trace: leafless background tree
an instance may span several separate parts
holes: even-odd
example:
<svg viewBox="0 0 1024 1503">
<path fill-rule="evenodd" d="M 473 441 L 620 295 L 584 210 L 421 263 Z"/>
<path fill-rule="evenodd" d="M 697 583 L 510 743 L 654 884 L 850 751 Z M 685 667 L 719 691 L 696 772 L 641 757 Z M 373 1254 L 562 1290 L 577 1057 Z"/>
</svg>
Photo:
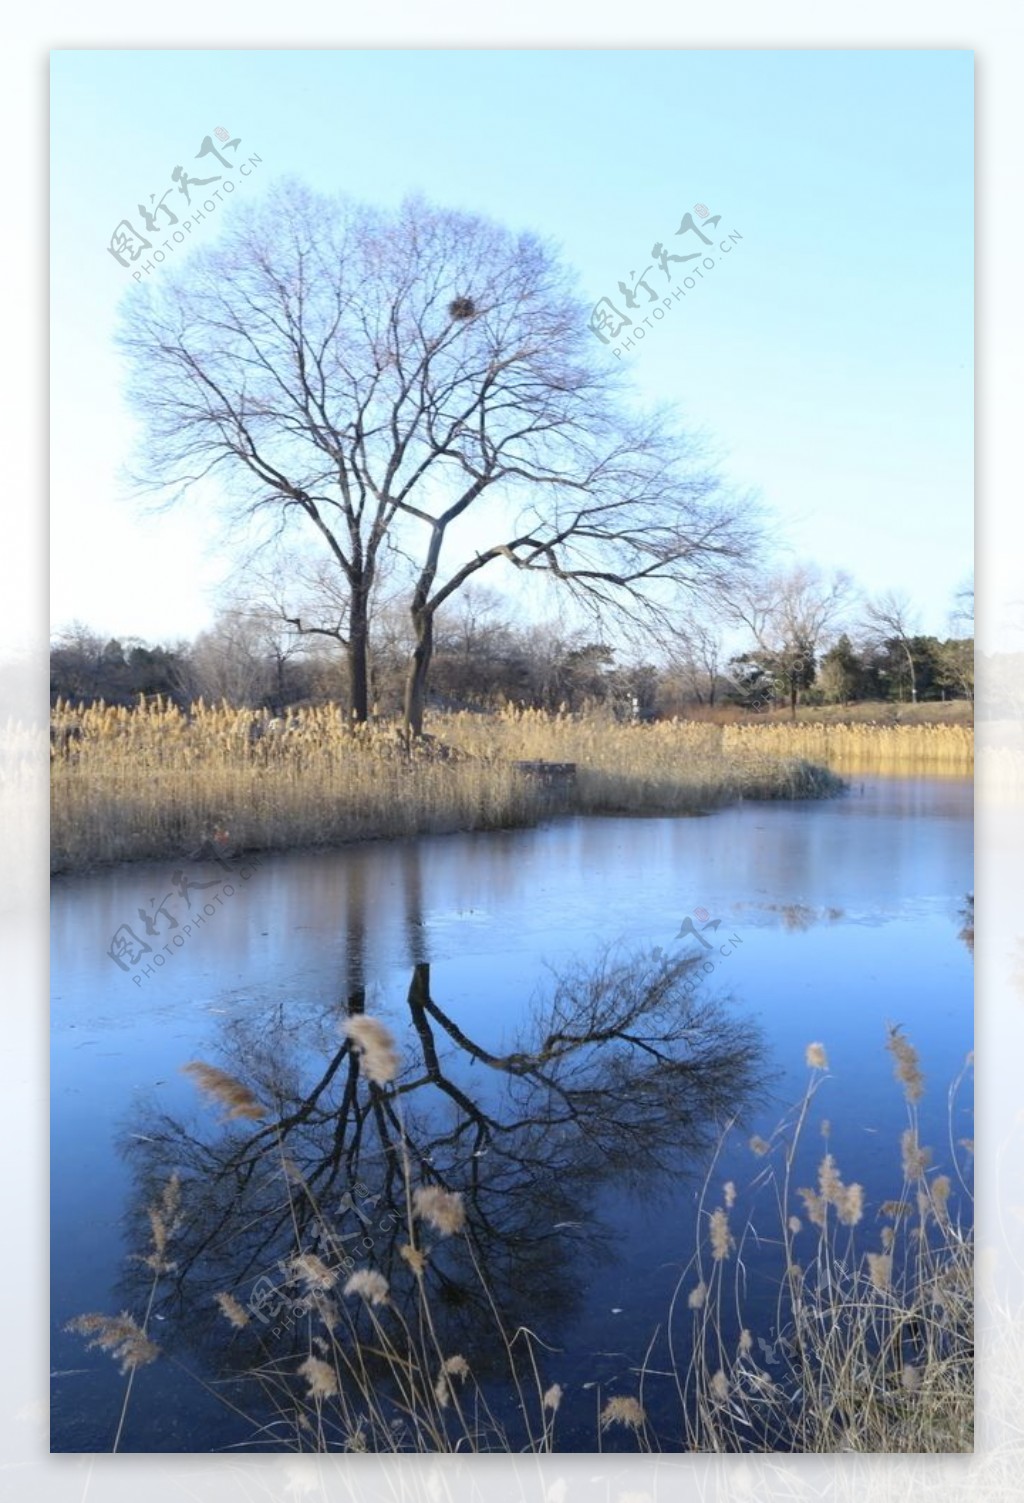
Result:
<svg viewBox="0 0 1024 1503">
<path fill-rule="evenodd" d="M 705 606 L 704 610 L 686 609 L 679 618 L 677 633 L 678 644 L 673 656 L 682 685 L 684 700 L 702 707 L 714 708 L 718 694 L 723 664 L 723 625 L 712 608 Z"/>
<path fill-rule="evenodd" d="M 815 565 L 800 564 L 763 579 L 751 578 L 729 593 L 726 609 L 734 624 L 745 627 L 753 639 L 761 665 L 785 689 L 794 719 L 800 694 L 813 683 L 817 654 L 835 632 L 853 598 L 853 582 L 843 570 L 827 576 Z"/>
<path fill-rule="evenodd" d="M 863 629 L 868 645 L 880 646 L 889 642 L 896 643 L 907 665 L 911 702 L 917 703 L 917 669 L 912 645 L 919 628 L 918 618 L 907 593 L 897 590 L 889 590 L 868 601 L 864 610 Z"/>
</svg>

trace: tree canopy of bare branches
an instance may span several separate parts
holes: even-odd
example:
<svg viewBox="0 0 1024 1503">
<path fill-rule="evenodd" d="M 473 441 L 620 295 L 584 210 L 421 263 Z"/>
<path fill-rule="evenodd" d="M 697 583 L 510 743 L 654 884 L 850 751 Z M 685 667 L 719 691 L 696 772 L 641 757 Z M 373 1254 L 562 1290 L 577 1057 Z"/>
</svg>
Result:
<svg viewBox="0 0 1024 1503">
<path fill-rule="evenodd" d="M 386 540 L 405 554 L 410 572 L 409 609 L 414 638 L 405 696 L 407 726 L 421 731 L 436 612 L 480 570 L 496 563 L 555 579 L 595 615 L 614 611 L 637 624 L 657 620 L 679 592 L 713 594 L 748 560 L 758 535 L 751 504 L 733 499 L 702 460 L 698 446 L 665 414 L 638 414 L 621 397 L 621 376 L 588 335 L 585 313 L 559 254 L 532 234 L 517 234 L 479 217 L 411 200 L 393 212 L 319 196 L 290 181 L 232 219 L 219 243 L 194 254 L 180 274 L 135 295 L 120 335 L 132 372 L 131 394 L 145 424 L 146 481 L 169 500 L 194 487 L 282 530 L 295 523 L 321 543 L 343 583 L 347 606 L 343 637 L 355 717 L 366 718 L 371 596 Z"/>
<path fill-rule="evenodd" d="M 852 579 L 842 570 L 826 577 L 815 565 L 799 564 L 788 571 L 748 581 L 728 596 L 728 613 L 735 624 L 744 626 L 752 637 L 763 666 L 787 695 L 794 716 L 800 693 L 811 686 L 816 671 L 816 655 L 841 620 L 853 593 Z"/>
<path fill-rule="evenodd" d="M 918 695 L 917 672 L 912 642 L 917 629 L 916 614 L 907 593 L 890 589 L 867 602 L 863 625 L 868 642 L 874 646 L 891 642 L 897 645 L 907 665 L 911 701 L 916 704 Z"/>
</svg>

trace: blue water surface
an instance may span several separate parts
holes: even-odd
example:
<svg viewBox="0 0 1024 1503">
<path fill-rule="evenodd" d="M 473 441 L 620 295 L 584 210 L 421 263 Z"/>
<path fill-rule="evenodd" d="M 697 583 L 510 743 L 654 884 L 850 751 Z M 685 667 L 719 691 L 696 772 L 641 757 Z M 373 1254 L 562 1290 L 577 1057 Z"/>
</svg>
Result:
<svg viewBox="0 0 1024 1503">
<path fill-rule="evenodd" d="M 705 1181 L 730 1102 L 708 1107 L 707 1135 L 660 1121 L 604 1173 L 591 1152 L 579 1184 L 565 1168 L 576 1151 L 563 1128 L 549 1142 L 556 1175 L 523 1168 L 530 1189 L 517 1184 L 513 1150 L 474 1153 L 472 1133 L 425 1162 L 468 1186 L 480 1178 L 523 1257 L 513 1268 L 494 1246 L 496 1281 L 509 1280 L 511 1307 L 530 1309 L 529 1278 L 549 1345 L 546 1374 L 566 1390 L 557 1443 L 565 1449 L 592 1449 L 595 1394 L 634 1393 L 641 1363 L 693 1254 L 702 1193 L 706 1210 L 721 1203 L 725 1180 L 735 1183 L 740 1216 L 771 1238 L 771 1213 L 754 1192 L 761 1164 L 744 1145 L 754 1131 L 766 1137 L 807 1084 L 806 1045 L 820 1040 L 831 1066 L 816 1100 L 801 1183 L 813 1184 L 823 1115 L 845 1180 L 863 1183 L 870 1207 L 900 1191 L 899 1139 L 908 1113 L 884 1040 L 897 1023 L 918 1050 L 927 1088 L 920 1109 L 922 1138 L 934 1146 L 936 1168 L 950 1168 L 955 1140 L 974 1137 L 969 1089 L 948 1106 L 947 1093 L 973 1043 L 972 959 L 963 933 L 965 898 L 972 889 L 972 786 L 952 779 L 863 779 L 839 800 L 743 804 L 702 818 L 570 818 L 533 830 L 416 839 L 195 868 L 186 902 L 170 865 L 134 866 L 53 883 L 52 1084 L 52 1449 L 99 1452 L 111 1448 L 126 1387 L 115 1362 L 63 1328 L 78 1313 L 144 1309 L 146 1285 L 131 1271 L 146 1248 L 143 1205 L 160 1187 L 145 1178 L 175 1160 L 157 1141 L 174 1129 L 217 1138 L 217 1116 L 181 1068 L 198 1058 L 244 1075 L 249 1051 L 268 1055 L 256 1063 L 313 1083 L 339 1048 L 339 1022 L 354 1004 L 386 1020 L 410 1062 L 423 1045 L 408 1004 L 413 978 L 470 1049 L 431 1015 L 440 1068 L 465 1099 L 505 1120 L 530 1083 L 490 1065 L 548 1032 L 557 979 L 650 952 L 696 957 L 689 993 L 718 1011 L 720 1029 L 761 1041 L 750 1089 L 734 1102 L 739 1122 Z M 119 1448 L 140 1451 L 204 1451 L 255 1444 L 252 1423 L 223 1402 L 243 1389 L 225 1375 L 207 1323 L 190 1324 L 183 1297 L 165 1289 L 155 1301 L 149 1330 L 169 1355 L 137 1372 Z M 407 1098 L 410 1131 L 442 1134 L 462 1120 L 453 1097 L 433 1089 Z M 666 1449 L 677 1443 L 671 1380 L 650 1377 L 645 1399 Z M 757 1277 L 772 1255 L 749 1244 L 752 1311 L 768 1338 L 772 1313 Z M 122 924 L 150 947 L 135 961 L 109 953 Z M 369 1150 L 358 1175 L 369 1197 L 376 1164 Z M 148 937 L 139 910 L 152 914 L 167 899 Z M 521 1142 L 544 1152 L 533 1128 Z M 361 1223 L 377 1212 L 368 1197 Z"/>
</svg>

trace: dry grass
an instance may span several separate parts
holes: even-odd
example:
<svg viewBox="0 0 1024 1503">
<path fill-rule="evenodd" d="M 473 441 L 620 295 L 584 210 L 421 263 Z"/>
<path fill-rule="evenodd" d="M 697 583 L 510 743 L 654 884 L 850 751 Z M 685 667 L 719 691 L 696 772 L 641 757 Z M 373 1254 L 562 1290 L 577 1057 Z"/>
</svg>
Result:
<svg viewBox="0 0 1024 1503">
<path fill-rule="evenodd" d="M 729 726 L 724 728 L 725 744 L 730 753 L 756 749 L 766 756 L 805 758 L 842 774 L 864 773 L 968 777 L 973 773 L 974 735 L 971 725 L 957 724 L 936 725 L 859 723 L 854 724 L 798 723 Z"/>
<path fill-rule="evenodd" d="M 166 701 L 134 708 L 55 706 L 53 717 L 51 852 L 53 871 L 71 871 L 117 861 L 189 857 L 222 841 L 234 852 L 332 845 L 364 839 L 531 825 L 552 812 L 695 815 L 738 800 L 827 796 L 839 790 L 833 772 L 967 776 L 973 769 L 973 730 L 961 725 L 712 724 L 692 721 L 627 724 L 597 713 L 582 716 L 510 709 L 497 715 L 451 714 L 432 718 L 430 739 L 408 751 L 391 725 L 353 727 L 331 706 L 303 709 L 281 723 L 243 711 L 195 705 L 188 716 Z M 576 780 L 552 787 L 516 769 L 517 762 L 574 763 Z"/>
<path fill-rule="evenodd" d="M 889 1046 L 906 1101 L 908 1126 L 902 1140 L 902 1179 L 894 1179 L 892 1199 L 868 1198 L 864 1186 L 844 1182 L 831 1124 L 810 1186 L 796 1184 L 815 1099 L 829 1083 L 823 1045 L 809 1045 L 810 1077 L 803 1097 L 768 1140 L 752 1140 L 755 1176 L 739 1193 L 732 1180 L 722 1187 L 721 1203 L 710 1209 L 713 1164 L 700 1199 L 698 1247 L 676 1288 L 668 1318 L 670 1373 L 680 1404 L 669 1433 L 690 1452 L 927 1453 L 967 1452 L 973 1443 L 973 1236 L 969 1216 L 968 1155 L 949 1148 L 956 1181 L 931 1169 L 929 1154 L 917 1146 L 921 1073 L 910 1041 L 890 1031 Z M 291 1264 L 308 1292 L 308 1348 L 303 1359 L 266 1357 L 248 1373 L 279 1418 L 275 1449 L 503 1453 L 512 1447 L 487 1395 L 502 1380 L 516 1397 L 529 1452 L 557 1451 L 557 1420 L 564 1393 L 557 1374 L 560 1353 L 525 1328 L 508 1331 L 471 1245 L 466 1211 L 458 1193 L 415 1182 L 404 1134 L 400 1151 L 410 1247 L 419 1218 L 460 1243 L 495 1324 L 488 1343 L 495 1358 L 486 1385 L 463 1355 L 445 1349 L 443 1315 L 423 1273 L 436 1257 L 435 1247 L 420 1249 L 411 1300 L 395 1298 L 385 1274 L 369 1264 L 359 1267 L 328 1230 L 322 1258 L 298 1250 Z M 163 1247 L 180 1230 L 179 1188 L 174 1181 L 152 1207 L 154 1280 L 144 1318 L 93 1314 L 72 1320 L 69 1327 L 120 1360 L 129 1377 L 114 1449 L 123 1430 L 135 1370 L 162 1355 L 146 1333 L 158 1281 L 173 1270 Z M 638 1395 L 598 1395 L 591 1446 L 599 1451 L 609 1429 L 644 1451 L 660 1448 L 643 1399 L 650 1374 L 646 1360 L 639 1372 Z M 768 1296 L 753 1305 L 745 1255 L 754 1243 L 773 1254 Z M 250 1314 L 234 1294 L 221 1290 L 214 1295 L 227 1332 L 247 1328 Z M 365 1083 L 379 1107 L 398 1109 L 395 1083 Z M 281 1158 L 280 1181 L 286 1195 L 309 1193 Z M 774 1202 L 775 1234 L 760 1212 L 765 1199 Z M 326 1299 L 346 1272 L 339 1302 Z M 953 1122 L 958 1080 L 949 1091 Z"/>
<path fill-rule="evenodd" d="M 610 714 L 549 714 L 541 711 L 509 709 L 493 717 L 464 712 L 446 717 L 439 731 L 447 742 L 474 756 L 499 754 L 510 760 L 576 763 L 577 777 L 571 806 L 582 813 L 696 813 L 744 798 L 795 798 L 836 793 L 839 786 L 796 754 L 750 739 L 738 740 L 732 728 L 677 720 L 643 724 L 616 721 Z"/>
<path fill-rule="evenodd" d="M 152 704 L 137 709 L 56 707 L 52 717 L 59 734 L 75 733 L 52 763 L 51 857 L 54 871 L 77 870 L 101 863 L 186 856 L 222 838 L 232 851 L 282 849 L 335 844 L 362 839 L 514 826 L 532 822 L 539 814 L 539 792 L 508 765 L 495 759 L 458 763 L 431 754 L 429 746 L 409 757 L 393 732 L 386 729 L 352 728 L 330 707 L 303 710 L 294 717 L 294 730 L 269 730 L 259 741 L 250 741 L 251 712 L 195 706 L 190 719 L 170 704 Z"/>
<path fill-rule="evenodd" d="M 512 712 L 497 716 L 449 715 L 430 722 L 432 738 L 408 752 L 393 726 L 352 727 L 332 705 L 300 710 L 278 724 L 249 712 L 195 705 L 188 716 L 166 701 L 133 708 L 55 706 L 53 713 L 51 852 L 54 871 L 73 871 L 108 862 L 189 856 L 222 842 L 234 852 L 339 844 L 354 840 L 531 825 L 553 811 L 695 814 L 741 798 L 791 798 L 835 793 L 839 784 L 825 772 L 755 739 L 730 743 L 731 729 L 682 723 L 623 725 L 611 719 Z M 515 768 L 516 760 L 576 762 L 577 782 L 556 791 Z"/>
<path fill-rule="evenodd" d="M 954 725 L 972 726 L 974 721 L 974 705 L 972 701 L 960 700 L 909 702 L 877 701 L 861 701 L 843 705 L 800 705 L 796 712 L 796 724 L 858 725 L 865 724 L 885 726 L 900 725 L 915 727 Z M 794 722 L 789 707 L 782 704 L 771 710 L 750 711 L 733 704 L 717 704 L 713 707 L 688 707 L 687 717 L 719 724 L 788 725 Z"/>
<path fill-rule="evenodd" d="M 908 1125 L 892 1158 L 898 1169 L 889 1199 L 843 1180 L 830 1123 L 820 1125 L 826 1139 L 812 1186 L 797 1186 L 797 1158 L 806 1163 L 805 1139 L 815 1096 L 828 1085 L 823 1045 L 809 1045 L 810 1079 L 804 1096 L 769 1142 L 755 1137 L 748 1146 L 760 1163 L 751 1182 L 748 1220 L 732 1237 L 724 1208 L 706 1211 L 710 1175 L 701 1207 L 708 1233 L 676 1291 L 673 1308 L 692 1328 L 688 1367 L 678 1383 L 691 1448 L 723 1452 L 746 1451 L 956 1453 L 973 1449 L 974 1375 L 973 1232 L 969 1178 L 970 1144 L 949 1142 L 949 1175 L 932 1169 L 932 1152 L 919 1144 L 917 1106 L 925 1087 L 915 1049 L 896 1029 L 887 1040 L 907 1105 Z M 777 1286 L 767 1330 L 764 1304 L 752 1311 L 744 1252 L 755 1244 L 775 1246 Z M 774 1201 L 775 1234 L 766 1227 L 759 1208 L 764 1200 Z M 950 1123 L 959 1086 L 970 1067 L 970 1058 L 950 1092 Z"/>
</svg>

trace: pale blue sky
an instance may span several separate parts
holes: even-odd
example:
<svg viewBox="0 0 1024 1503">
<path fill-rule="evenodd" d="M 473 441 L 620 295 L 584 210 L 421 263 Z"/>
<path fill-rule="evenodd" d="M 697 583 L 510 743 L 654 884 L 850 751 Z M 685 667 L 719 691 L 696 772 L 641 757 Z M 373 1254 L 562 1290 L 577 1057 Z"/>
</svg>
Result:
<svg viewBox="0 0 1024 1503">
<path fill-rule="evenodd" d="M 193 158 L 203 136 L 222 124 L 263 162 L 235 198 L 254 197 L 283 173 L 380 203 L 412 191 L 554 237 L 595 301 L 649 259 L 654 240 L 670 241 L 684 211 L 702 201 L 744 240 L 628 358 L 638 391 L 711 434 L 729 473 L 777 512 L 794 556 L 849 570 L 868 591 L 905 586 L 921 605 L 924 629 L 944 632 L 951 595 L 972 566 L 972 54 L 940 51 L 666 52 L 56 52 L 52 62 L 53 158 L 53 621 L 81 619 L 103 632 L 166 640 L 208 625 L 226 560 L 213 549 L 211 521 L 196 511 L 144 522 L 118 473 L 132 455 L 112 337 L 118 301 L 134 284 L 105 249 L 113 226 Z M 209 242 L 232 209 L 230 201 L 195 232 Z"/>
</svg>

